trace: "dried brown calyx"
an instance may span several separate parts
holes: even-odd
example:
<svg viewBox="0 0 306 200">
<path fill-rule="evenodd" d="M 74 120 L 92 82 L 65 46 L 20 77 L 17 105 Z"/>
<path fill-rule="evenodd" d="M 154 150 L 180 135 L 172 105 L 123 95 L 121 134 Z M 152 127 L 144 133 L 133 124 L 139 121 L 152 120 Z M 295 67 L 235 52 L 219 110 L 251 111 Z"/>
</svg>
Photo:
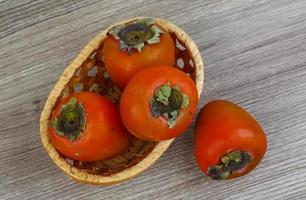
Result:
<svg viewBox="0 0 306 200">
<path fill-rule="evenodd" d="M 82 103 L 77 104 L 77 99 L 73 97 L 73 98 L 70 99 L 68 103 L 63 105 L 60 112 L 59 116 L 51 120 L 51 127 L 55 129 L 57 134 L 65 137 L 72 141 L 73 141 L 79 138 L 83 133 L 85 129 L 86 121 L 86 114 L 83 106 Z"/>
<path fill-rule="evenodd" d="M 118 25 L 111 28 L 109 32 L 115 39 L 119 41 L 121 51 L 128 52 L 128 54 L 131 54 L 132 49 L 136 49 L 139 52 L 141 52 L 145 45 L 150 44 L 155 44 L 159 43 L 160 39 L 160 35 L 162 32 L 155 24 L 155 20 L 151 18 L 143 18 L 145 19 L 136 20 L 138 21 L 125 25 Z"/>
<path fill-rule="evenodd" d="M 250 154 L 246 152 L 237 150 L 235 150 L 221 157 L 221 162 L 220 164 L 209 167 L 207 172 L 209 176 L 213 179 L 220 180 L 228 178 L 230 175 L 244 168 L 249 162 L 251 158 Z"/>
</svg>

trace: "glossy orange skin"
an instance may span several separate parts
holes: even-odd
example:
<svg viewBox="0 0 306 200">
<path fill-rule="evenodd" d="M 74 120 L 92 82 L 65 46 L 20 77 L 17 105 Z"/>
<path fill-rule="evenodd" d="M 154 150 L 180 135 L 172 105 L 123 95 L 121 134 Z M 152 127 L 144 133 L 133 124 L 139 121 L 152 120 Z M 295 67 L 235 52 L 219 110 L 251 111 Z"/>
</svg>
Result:
<svg viewBox="0 0 306 200">
<path fill-rule="evenodd" d="M 115 40 L 110 34 L 104 41 L 103 51 L 104 61 L 107 71 L 114 82 L 119 88 L 123 89 L 130 79 L 139 71 L 147 67 L 157 65 L 164 65 L 175 66 L 175 45 L 169 33 L 163 33 L 160 37 L 160 42 L 157 44 L 145 45 L 141 52 L 139 52 L 133 48 L 130 56 L 127 52 L 122 52 L 119 47 L 119 40 Z"/>
<path fill-rule="evenodd" d="M 70 95 L 62 100 L 57 106 L 55 110 L 52 113 L 51 119 L 59 115 L 62 105 L 65 104 L 73 97 L 77 98 L 78 103 L 82 101 L 86 114 L 86 126 L 83 135 L 75 141 L 71 141 L 63 136 L 59 136 L 49 123 L 49 129 L 48 129 L 50 138 L 52 143 L 59 152 L 70 159 L 84 161 L 97 161 L 106 159 L 121 153 L 123 151 L 128 147 L 131 137 L 122 124 L 118 110 L 112 102 L 105 97 L 91 92 L 81 92 Z"/>
<path fill-rule="evenodd" d="M 206 174 L 210 166 L 220 164 L 220 158 L 226 154 L 234 150 L 238 150 L 248 152 L 251 156 L 250 162 L 242 169 L 234 173 L 228 177 L 229 179 L 242 176 L 248 173 L 256 167 L 262 159 L 266 151 L 267 145 L 266 137 L 263 130 L 255 119 L 246 111 L 237 105 L 225 100 L 215 100 L 205 105 L 200 112 L 196 123 L 195 136 L 195 154 L 196 160 L 201 170 Z"/>
<path fill-rule="evenodd" d="M 145 69 L 136 74 L 127 85 L 122 95 L 120 103 L 120 115 L 125 126 L 131 134 L 141 139 L 155 141 L 160 141 L 176 137 L 186 130 L 192 121 L 193 117 L 195 114 L 198 102 L 198 96 L 197 89 L 193 81 L 183 72 L 173 67 L 167 66 L 157 66 Z M 185 108 L 180 110 L 181 114 L 177 119 L 176 125 L 170 129 L 167 124 L 165 119 L 161 117 L 155 118 L 151 115 L 150 100 L 154 95 L 155 89 L 169 82 L 171 86 L 176 85 L 180 88 L 182 92 L 189 96 L 189 105 Z"/>
</svg>

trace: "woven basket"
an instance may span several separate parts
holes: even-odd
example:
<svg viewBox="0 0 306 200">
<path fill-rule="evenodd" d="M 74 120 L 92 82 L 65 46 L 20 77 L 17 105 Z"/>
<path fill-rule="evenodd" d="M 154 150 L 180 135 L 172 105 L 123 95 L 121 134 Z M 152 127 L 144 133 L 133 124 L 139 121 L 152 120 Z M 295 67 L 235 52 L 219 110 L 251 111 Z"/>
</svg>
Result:
<svg viewBox="0 0 306 200">
<path fill-rule="evenodd" d="M 40 131 L 42 143 L 48 154 L 56 165 L 76 181 L 87 183 L 102 185 L 108 185 L 120 182 L 133 177 L 145 170 L 155 162 L 165 151 L 173 141 L 173 139 L 160 142 L 151 142 L 133 138 L 129 148 L 123 153 L 111 159 L 97 162 L 83 162 L 70 160 L 64 157 L 55 149 L 50 140 L 48 134 L 48 126 L 51 113 L 53 109 L 62 98 L 73 92 L 88 91 L 92 91 L 107 96 L 112 99 L 115 103 L 119 101 L 120 95 L 120 90 L 116 88 L 108 77 L 104 67 L 102 51 L 103 41 L 112 25 L 90 41 L 72 63 L 67 67 L 50 94 L 41 115 L 40 124 Z M 157 18 L 155 23 L 171 34 L 176 43 L 176 56 L 178 67 L 185 72 L 189 74 L 195 82 L 200 96 L 203 87 L 204 71 L 201 56 L 196 45 L 186 33 L 178 27 L 162 19 Z M 127 20 L 113 25 L 128 23 L 141 18 L 141 17 Z"/>
</svg>

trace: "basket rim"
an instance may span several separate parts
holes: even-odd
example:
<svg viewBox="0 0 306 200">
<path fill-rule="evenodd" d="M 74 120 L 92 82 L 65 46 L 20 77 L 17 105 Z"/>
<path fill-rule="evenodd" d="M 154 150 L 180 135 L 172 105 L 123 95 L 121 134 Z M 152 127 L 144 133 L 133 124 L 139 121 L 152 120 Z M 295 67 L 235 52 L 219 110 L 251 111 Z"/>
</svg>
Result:
<svg viewBox="0 0 306 200">
<path fill-rule="evenodd" d="M 64 159 L 60 155 L 50 141 L 48 134 L 48 128 L 49 118 L 58 97 L 62 92 L 70 79 L 82 63 L 94 50 L 98 48 L 100 43 L 105 37 L 110 28 L 117 25 L 134 21 L 143 18 L 149 18 L 146 16 L 127 19 L 113 24 L 104 30 L 90 41 L 81 51 L 73 61 L 66 68 L 58 80 L 48 97 L 40 118 L 40 132 L 41 140 L 45 149 L 52 160 L 57 166 L 72 178 L 77 181 L 85 183 L 89 183 L 99 185 L 108 185 L 120 182 L 132 178 L 145 170 L 153 164 L 166 150 L 174 140 L 174 139 L 158 142 L 151 152 L 137 164 L 115 174 L 107 176 L 92 174 L 77 168 L 71 165 Z M 178 40 L 185 45 L 191 56 L 194 62 L 196 84 L 198 92 L 198 98 L 200 98 L 203 87 L 204 79 L 204 68 L 201 55 L 196 45 L 193 41 L 182 29 L 168 21 L 161 18 L 148 17 L 154 19 L 157 24 L 165 28 L 169 31 L 175 34 Z"/>
</svg>

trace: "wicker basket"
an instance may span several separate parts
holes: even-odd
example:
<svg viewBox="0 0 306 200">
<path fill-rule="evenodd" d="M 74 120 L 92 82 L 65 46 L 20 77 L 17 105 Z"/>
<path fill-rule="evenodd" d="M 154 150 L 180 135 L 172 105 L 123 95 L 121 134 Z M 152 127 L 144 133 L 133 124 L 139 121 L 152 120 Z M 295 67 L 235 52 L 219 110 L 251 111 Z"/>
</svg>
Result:
<svg viewBox="0 0 306 200">
<path fill-rule="evenodd" d="M 108 160 L 90 163 L 70 160 L 64 157 L 55 149 L 50 140 L 47 132 L 50 116 L 53 109 L 61 99 L 70 93 L 82 91 L 93 91 L 109 97 L 117 102 L 120 96 L 120 92 L 112 83 L 105 72 L 103 61 L 102 49 L 103 41 L 112 25 L 89 42 L 72 63 L 67 67 L 50 94 L 41 115 L 40 126 L 41 139 L 44 147 L 51 158 L 56 165 L 76 181 L 87 183 L 102 185 L 110 185 L 131 178 L 145 170 L 155 162 L 165 151 L 173 141 L 173 139 L 160 142 L 154 142 L 144 141 L 134 137 L 128 149 L 120 155 Z M 171 34 L 177 45 L 176 52 L 176 57 L 179 68 L 189 74 L 195 82 L 200 96 L 203 87 L 204 71 L 201 56 L 197 47 L 188 35 L 182 30 L 176 26 L 162 19 L 157 18 L 155 23 Z M 139 19 L 141 17 L 130 19 L 117 24 L 124 24 Z"/>
</svg>

